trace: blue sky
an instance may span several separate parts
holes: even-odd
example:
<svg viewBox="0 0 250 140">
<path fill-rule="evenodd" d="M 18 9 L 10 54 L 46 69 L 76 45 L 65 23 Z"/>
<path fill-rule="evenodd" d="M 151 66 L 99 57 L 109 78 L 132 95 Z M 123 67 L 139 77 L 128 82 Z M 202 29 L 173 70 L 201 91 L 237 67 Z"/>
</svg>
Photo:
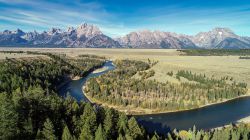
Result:
<svg viewBox="0 0 250 140">
<path fill-rule="evenodd" d="M 250 0 L 101 0 L 97 1 L 83 0 L 0 0 L 0 31 L 7 29 L 12 30 L 19 28 L 25 31 L 31 31 L 35 30 L 40 31 L 47 30 L 53 27 L 65 29 L 70 26 L 76 26 L 85 22 L 97 25 L 106 34 L 115 37 L 124 35 L 132 31 L 148 29 L 174 32 L 192 35 L 202 31 L 207 31 L 217 27 L 226 27 L 230 28 L 238 34 L 245 36 L 250 36 Z"/>
</svg>

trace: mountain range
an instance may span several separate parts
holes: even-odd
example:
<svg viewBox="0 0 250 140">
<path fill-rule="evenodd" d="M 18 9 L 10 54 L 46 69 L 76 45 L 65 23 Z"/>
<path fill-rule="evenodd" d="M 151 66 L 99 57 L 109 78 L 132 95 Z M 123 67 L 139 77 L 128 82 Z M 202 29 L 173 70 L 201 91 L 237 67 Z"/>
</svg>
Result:
<svg viewBox="0 0 250 140">
<path fill-rule="evenodd" d="M 155 31 L 151 31 L 147 30 L 132 32 L 122 37 L 112 38 L 102 33 L 98 27 L 90 24 L 85 23 L 75 28 L 70 27 L 66 30 L 56 28 L 52 28 L 51 30 L 40 33 L 35 31 L 31 32 L 23 32 L 22 30 L 18 29 L 15 31 L 4 30 L 3 32 L 0 32 L 0 46 L 9 47 L 27 46 L 28 47 L 73 47 L 96 48 L 153 48 L 176 49 L 202 48 L 207 49 L 245 49 L 250 48 L 250 37 L 245 37 L 236 35 L 233 31 L 227 28 L 215 28 L 210 31 L 206 32 L 201 32 L 193 36 L 175 33 L 171 32 Z"/>
</svg>

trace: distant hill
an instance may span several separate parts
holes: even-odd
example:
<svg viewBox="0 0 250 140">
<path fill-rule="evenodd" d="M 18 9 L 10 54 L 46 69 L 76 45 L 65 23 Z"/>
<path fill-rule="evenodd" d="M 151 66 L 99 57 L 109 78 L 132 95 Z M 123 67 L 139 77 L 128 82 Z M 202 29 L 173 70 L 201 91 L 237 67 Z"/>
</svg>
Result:
<svg viewBox="0 0 250 140">
<path fill-rule="evenodd" d="M 52 28 L 51 30 L 40 33 L 35 31 L 26 33 L 19 29 L 15 31 L 11 31 L 7 30 L 0 32 L 0 46 L 4 46 L 6 47 L 10 46 L 45 47 L 73 47 L 96 48 L 151 48 L 174 49 L 188 49 L 193 48 L 216 49 L 250 49 L 250 37 L 244 37 L 236 35 L 233 31 L 227 28 L 214 28 L 213 30 L 206 32 L 201 32 L 193 36 L 192 36 L 170 32 L 156 31 L 151 31 L 147 30 L 132 32 L 122 37 L 116 38 L 112 38 L 102 33 L 98 27 L 90 24 L 85 23 L 75 28 L 70 27 L 65 31 L 61 29 L 56 28 Z"/>
</svg>

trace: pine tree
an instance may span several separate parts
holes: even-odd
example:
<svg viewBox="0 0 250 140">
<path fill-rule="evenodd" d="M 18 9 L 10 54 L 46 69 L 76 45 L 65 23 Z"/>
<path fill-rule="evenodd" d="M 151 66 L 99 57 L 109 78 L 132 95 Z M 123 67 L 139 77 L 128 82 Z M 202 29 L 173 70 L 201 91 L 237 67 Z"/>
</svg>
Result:
<svg viewBox="0 0 250 140">
<path fill-rule="evenodd" d="M 205 134 L 202 139 L 203 140 L 209 140 L 209 136 L 206 134 Z"/>
<path fill-rule="evenodd" d="M 106 140 L 106 136 L 104 131 L 103 133 L 103 131 L 101 123 L 98 127 L 97 131 L 95 133 L 95 140 Z"/>
<path fill-rule="evenodd" d="M 36 138 L 34 139 L 39 140 L 44 140 L 44 138 L 41 130 L 39 128 L 36 135 Z"/>
<path fill-rule="evenodd" d="M 80 118 L 74 115 L 72 117 L 72 122 L 73 126 L 72 124 L 73 131 L 73 135 L 74 133 L 77 138 L 79 135 L 80 135 L 82 127 L 83 122 L 82 122 Z"/>
<path fill-rule="evenodd" d="M 155 135 L 150 139 L 153 140 L 158 140 L 156 136 Z"/>
<path fill-rule="evenodd" d="M 17 128 L 18 120 L 18 114 L 15 110 L 14 104 L 10 99 L 6 93 L 0 93 L 0 139 L 10 139 L 16 136 L 18 132 L 18 126 Z"/>
<path fill-rule="evenodd" d="M 130 134 L 134 140 L 135 139 L 142 137 L 142 135 L 143 135 L 139 126 L 137 123 L 136 119 L 133 117 L 131 117 L 128 122 L 128 126 L 130 133 Z"/>
<path fill-rule="evenodd" d="M 23 134 L 28 137 L 31 137 L 33 134 L 33 129 L 32 120 L 30 117 L 22 123 L 23 129 Z"/>
<path fill-rule="evenodd" d="M 63 140 L 74 140 L 74 139 L 69 130 L 66 124 L 63 130 L 62 139 Z"/>
<path fill-rule="evenodd" d="M 93 140 L 94 138 L 89 125 L 88 123 L 85 123 L 81 131 L 81 133 L 79 139 L 82 140 Z"/>
<path fill-rule="evenodd" d="M 159 138 L 158 133 L 157 135 L 156 131 L 151 139 L 152 140 L 158 140 Z"/>
<path fill-rule="evenodd" d="M 93 136 L 95 132 L 97 127 L 96 116 L 95 112 L 93 108 L 90 103 L 87 103 L 85 107 L 84 108 L 84 112 L 82 116 L 81 114 L 81 120 L 82 128 L 83 128 L 85 124 L 85 128 L 88 127 L 90 132 L 91 132 L 92 136 Z"/>
<path fill-rule="evenodd" d="M 243 132 L 242 140 L 246 140 L 250 139 L 249 135 L 250 135 L 250 133 L 248 134 L 247 132 Z"/>
<path fill-rule="evenodd" d="M 125 138 L 127 140 L 134 140 L 134 139 L 131 135 L 127 134 L 126 133 Z"/>
<path fill-rule="evenodd" d="M 82 125 L 84 124 L 88 117 L 92 114 L 93 114 L 94 110 L 90 103 L 87 103 L 84 108 L 84 111 L 82 115 L 81 116 L 81 120 L 83 124 Z"/>
<path fill-rule="evenodd" d="M 124 136 L 121 134 L 120 133 L 117 139 L 118 140 L 125 140 Z"/>
<path fill-rule="evenodd" d="M 118 133 L 120 133 L 124 135 L 125 135 L 125 134 L 127 131 L 128 130 L 127 125 L 128 120 L 127 116 L 123 113 L 122 112 L 119 116 L 119 118 L 117 124 Z"/>
<path fill-rule="evenodd" d="M 107 133 L 107 137 L 109 140 L 112 136 L 113 130 L 112 131 L 113 125 L 113 120 L 112 122 L 113 118 L 113 113 L 111 109 L 106 109 L 104 123 L 104 128 L 106 135 Z"/>
<path fill-rule="evenodd" d="M 170 133 L 168 133 L 167 136 L 168 140 L 173 140 L 173 139 Z"/>
<path fill-rule="evenodd" d="M 44 127 L 42 131 L 43 137 L 48 140 L 56 140 L 57 139 L 55 135 L 55 132 L 54 127 L 52 123 L 49 118 L 47 118 L 44 124 Z"/>
<path fill-rule="evenodd" d="M 199 140 L 201 139 L 201 133 L 202 132 L 198 131 L 195 138 Z"/>
</svg>

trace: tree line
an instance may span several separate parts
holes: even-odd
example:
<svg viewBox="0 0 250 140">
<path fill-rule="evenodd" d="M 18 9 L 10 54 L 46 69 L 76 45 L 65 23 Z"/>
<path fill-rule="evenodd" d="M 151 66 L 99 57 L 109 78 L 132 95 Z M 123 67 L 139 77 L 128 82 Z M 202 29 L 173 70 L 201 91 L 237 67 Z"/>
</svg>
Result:
<svg viewBox="0 0 250 140">
<path fill-rule="evenodd" d="M 229 76 L 222 77 L 219 79 L 210 78 L 208 77 L 204 74 L 197 74 L 190 72 L 192 71 L 183 70 L 179 70 L 178 72 L 177 70 L 176 76 L 178 80 L 180 78 L 178 77 L 183 77 L 189 80 L 190 81 L 195 81 L 201 84 L 203 84 L 207 86 L 208 88 L 212 88 L 215 84 L 216 85 L 219 87 L 222 87 L 228 84 L 226 83 L 230 81 L 232 82 L 233 81 L 233 77 L 229 77 Z M 236 83 L 235 80 L 232 84 L 237 86 L 238 87 L 247 88 L 247 84 L 245 83 L 240 83 L 242 82 Z"/>
<path fill-rule="evenodd" d="M 188 49 L 184 50 L 177 50 L 180 52 L 184 53 L 184 55 L 195 56 L 220 56 L 237 55 L 242 55 L 240 56 L 250 55 L 250 49 Z"/>
<path fill-rule="evenodd" d="M 250 59 L 250 56 L 240 56 L 239 59 Z"/>
</svg>

